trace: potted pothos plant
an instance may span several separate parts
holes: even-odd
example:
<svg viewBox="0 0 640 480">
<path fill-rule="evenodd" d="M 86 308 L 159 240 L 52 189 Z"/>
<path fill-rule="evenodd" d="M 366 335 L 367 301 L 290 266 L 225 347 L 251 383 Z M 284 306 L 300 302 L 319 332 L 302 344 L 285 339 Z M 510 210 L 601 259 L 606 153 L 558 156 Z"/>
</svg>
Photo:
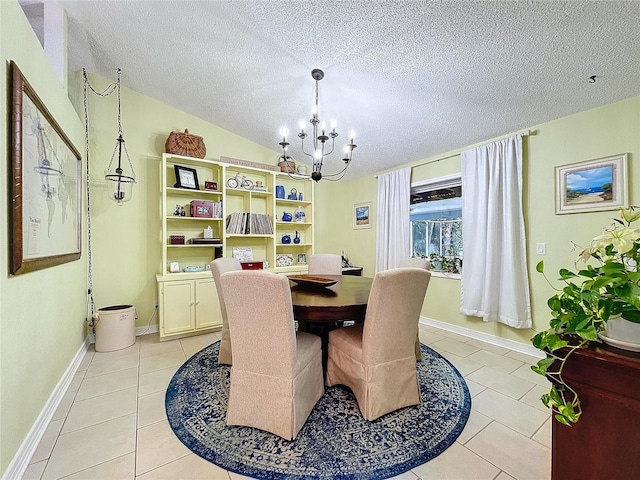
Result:
<svg viewBox="0 0 640 480">
<path fill-rule="evenodd" d="M 547 356 L 531 367 L 533 371 L 550 379 L 552 383 L 550 391 L 541 397 L 543 404 L 552 408 L 555 419 L 568 426 L 578 421 L 582 412 L 578 393 L 563 380 L 562 372 L 569 357 L 577 350 L 585 347 L 591 342 L 601 342 L 599 335 L 605 330 L 606 323 L 614 317 L 640 325 L 640 273 L 638 267 L 640 260 L 640 230 L 631 226 L 640 216 L 640 209 L 636 207 L 619 209 L 620 218 L 614 219 L 615 223 L 593 239 L 589 246 L 581 250 L 575 264 L 577 270 L 559 269 L 560 279 L 564 284 L 547 302 L 551 312 L 550 328 L 535 335 L 532 340 L 533 345 L 544 352 Z M 541 261 L 535 269 L 544 275 L 544 265 Z M 579 263 L 583 264 L 582 268 L 578 268 Z"/>
</svg>

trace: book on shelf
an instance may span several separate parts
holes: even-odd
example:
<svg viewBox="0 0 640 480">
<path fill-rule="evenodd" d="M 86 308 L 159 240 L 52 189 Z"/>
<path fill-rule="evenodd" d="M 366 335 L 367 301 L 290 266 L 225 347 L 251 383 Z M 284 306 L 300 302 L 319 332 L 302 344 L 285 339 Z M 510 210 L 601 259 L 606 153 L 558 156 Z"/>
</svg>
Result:
<svg viewBox="0 0 640 480">
<path fill-rule="evenodd" d="M 256 234 L 269 235 L 273 234 L 273 226 L 270 215 L 264 214 L 258 214 L 246 212 L 234 212 L 227 216 L 226 221 L 226 234 Z"/>
</svg>

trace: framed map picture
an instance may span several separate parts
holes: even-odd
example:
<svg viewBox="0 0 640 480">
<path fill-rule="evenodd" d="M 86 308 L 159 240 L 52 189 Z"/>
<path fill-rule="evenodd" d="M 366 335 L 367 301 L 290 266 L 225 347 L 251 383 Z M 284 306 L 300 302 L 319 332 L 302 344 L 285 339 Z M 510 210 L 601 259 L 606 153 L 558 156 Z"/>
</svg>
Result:
<svg viewBox="0 0 640 480">
<path fill-rule="evenodd" d="M 353 228 L 356 229 L 371 228 L 371 223 L 370 214 L 371 204 L 369 201 L 368 203 L 354 204 L 354 209 Z"/>
<path fill-rule="evenodd" d="M 555 168 L 556 176 L 556 214 L 578 213 L 583 212 L 613 210 L 627 205 L 628 201 L 626 169 L 627 159 L 627 153 L 614 156 L 560 166 Z"/>
<path fill-rule="evenodd" d="M 10 273 L 16 275 L 61 264 L 79 259 L 81 254 L 81 198 L 82 186 L 81 177 L 82 167 L 80 155 L 23 75 L 15 63 L 10 63 L 11 86 L 11 177 L 9 182 L 10 190 Z"/>
</svg>

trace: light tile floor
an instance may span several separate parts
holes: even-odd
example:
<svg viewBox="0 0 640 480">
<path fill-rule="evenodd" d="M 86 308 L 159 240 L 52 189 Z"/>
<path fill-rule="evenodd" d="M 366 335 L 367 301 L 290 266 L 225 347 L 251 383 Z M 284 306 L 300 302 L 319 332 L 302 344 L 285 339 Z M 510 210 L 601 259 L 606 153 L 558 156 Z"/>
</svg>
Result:
<svg viewBox="0 0 640 480">
<path fill-rule="evenodd" d="M 140 337 L 132 347 L 115 352 L 97 353 L 90 347 L 35 453 L 22 479 L 97 479 L 206 479 L 237 480 L 245 477 L 224 470 L 191 453 L 174 435 L 167 421 L 164 406 L 164 395 L 170 379 L 187 358 L 219 338 L 217 333 L 159 343 L 157 334 Z M 452 362 L 465 377 L 472 396 L 472 411 L 466 427 L 455 443 L 440 456 L 395 478 L 402 480 L 431 479 L 544 480 L 550 477 L 551 422 L 549 413 L 539 401 L 547 382 L 528 368 L 537 360 L 523 354 L 429 326 L 421 326 L 420 339 Z"/>
</svg>

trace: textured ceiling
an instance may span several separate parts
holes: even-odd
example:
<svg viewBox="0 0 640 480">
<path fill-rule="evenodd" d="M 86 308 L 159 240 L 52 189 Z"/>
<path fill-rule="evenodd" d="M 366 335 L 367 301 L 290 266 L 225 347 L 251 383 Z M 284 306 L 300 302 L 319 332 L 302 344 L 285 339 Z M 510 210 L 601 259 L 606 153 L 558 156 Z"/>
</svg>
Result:
<svg viewBox="0 0 640 480">
<path fill-rule="evenodd" d="M 122 68 L 122 84 L 277 151 L 281 126 L 297 132 L 299 120 L 310 118 L 314 84 L 309 72 L 314 68 L 324 69 L 325 77 L 320 83 L 320 119 L 337 119 L 340 151 L 352 128 L 356 133 L 354 158 L 349 176 L 353 178 L 412 162 L 588 109 L 640 95 L 640 1 L 595 2 L 513 1 L 508 2 L 344 1 L 58 1 L 67 11 L 69 28 L 69 68 L 86 70 L 114 79 L 116 67 Z M 340 156 L 325 164 L 326 174 L 338 169 Z M 295 147 L 290 153 L 299 162 L 305 158 Z M 590 75 L 597 75 L 595 84 L 588 81 Z"/>
</svg>

